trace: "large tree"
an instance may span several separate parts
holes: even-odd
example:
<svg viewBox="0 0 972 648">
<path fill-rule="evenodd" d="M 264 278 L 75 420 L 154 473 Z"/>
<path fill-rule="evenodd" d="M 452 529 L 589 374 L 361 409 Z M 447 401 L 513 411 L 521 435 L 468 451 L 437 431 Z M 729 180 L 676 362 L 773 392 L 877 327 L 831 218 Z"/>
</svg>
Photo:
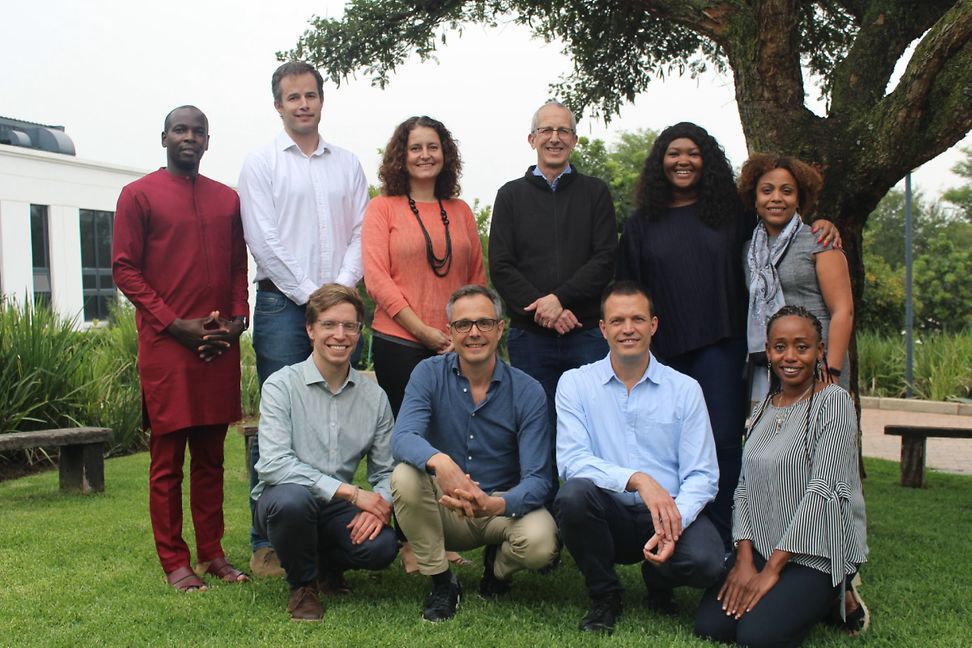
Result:
<svg viewBox="0 0 972 648">
<path fill-rule="evenodd" d="M 697 72 L 707 66 L 732 70 L 741 122 L 749 149 L 789 153 L 822 165 L 827 183 L 817 211 L 840 224 L 849 258 L 856 299 L 859 303 L 863 284 L 862 231 L 866 218 L 885 193 L 906 173 L 956 144 L 972 127 L 972 0 L 356 0 L 349 0 L 342 20 L 315 18 L 294 49 L 280 56 L 311 61 L 338 84 L 360 70 L 384 87 L 395 68 L 414 54 L 427 60 L 452 31 L 461 30 L 463 23 L 493 23 L 507 18 L 528 25 L 539 38 L 562 41 L 575 69 L 552 90 L 574 108 L 609 118 L 659 76 Z M 829 109 L 823 117 L 808 108 L 805 78 L 813 78 Z M 899 80 L 888 88 L 897 63 L 913 47 Z"/>
</svg>

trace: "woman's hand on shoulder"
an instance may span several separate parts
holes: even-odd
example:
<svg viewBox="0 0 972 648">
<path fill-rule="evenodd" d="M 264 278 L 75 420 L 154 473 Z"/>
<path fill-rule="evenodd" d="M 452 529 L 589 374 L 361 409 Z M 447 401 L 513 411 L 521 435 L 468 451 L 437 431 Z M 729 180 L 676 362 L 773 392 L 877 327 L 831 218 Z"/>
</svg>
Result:
<svg viewBox="0 0 972 648">
<path fill-rule="evenodd" d="M 843 249 L 841 236 L 837 227 L 832 221 L 825 219 L 818 219 L 812 223 L 812 232 L 818 235 L 817 243 L 822 243 L 826 247 L 831 246 L 835 249 Z"/>
</svg>

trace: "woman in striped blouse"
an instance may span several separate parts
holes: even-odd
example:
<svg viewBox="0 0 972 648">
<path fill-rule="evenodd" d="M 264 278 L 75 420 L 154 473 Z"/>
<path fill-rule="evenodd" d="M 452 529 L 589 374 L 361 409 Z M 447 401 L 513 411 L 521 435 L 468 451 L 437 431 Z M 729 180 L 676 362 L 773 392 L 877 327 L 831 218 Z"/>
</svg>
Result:
<svg viewBox="0 0 972 648">
<path fill-rule="evenodd" d="M 784 306 L 768 321 L 766 349 L 770 373 L 770 393 L 755 409 L 743 455 L 743 468 L 734 497 L 733 535 L 737 550 L 728 562 L 725 580 L 709 589 L 704 595 L 696 618 L 695 631 L 700 636 L 747 645 L 798 645 L 816 622 L 824 618 L 837 600 L 843 613 L 847 587 L 845 627 L 861 631 L 867 624 L 867 612 L 850 581 L 867 557 L 865 509 L 858 467 L 856 414 L 848 393 L 836 385 L 818 381 L 818 369 L 824 355 L 821 324 L 815 316 L 800 306 Z"/>
</svg>

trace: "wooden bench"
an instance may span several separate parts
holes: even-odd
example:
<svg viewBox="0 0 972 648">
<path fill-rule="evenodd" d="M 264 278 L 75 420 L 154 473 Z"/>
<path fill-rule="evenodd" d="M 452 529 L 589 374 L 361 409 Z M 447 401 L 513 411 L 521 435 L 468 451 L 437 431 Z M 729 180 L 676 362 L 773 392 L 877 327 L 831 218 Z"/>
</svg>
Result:
<svg viewBox="0 0 972 648">
<path fill-rule="evenodd" d="M 926 451 L 926 441 L 928 437 L 947 438 L 972 438 L 972 429 L 964 428 L 894 425 L 886 425 L 884 431 L 885 435 L 901 436 L 902 440 L 900 466 L 901 464 L 901 486 L 919 488 L 923 485 Z"/>
<path fill-rule="evenodd" d="M 79 492 L 84 493 L 104 491 L 104 445 L 112 436 L 111 428 L 88 427 L 70 428 L 0 434 L 0 452 L 20 450 L 42 447 L 60 447 L 59 460 L 59 483 L 61 491 Z"/>
</svg>

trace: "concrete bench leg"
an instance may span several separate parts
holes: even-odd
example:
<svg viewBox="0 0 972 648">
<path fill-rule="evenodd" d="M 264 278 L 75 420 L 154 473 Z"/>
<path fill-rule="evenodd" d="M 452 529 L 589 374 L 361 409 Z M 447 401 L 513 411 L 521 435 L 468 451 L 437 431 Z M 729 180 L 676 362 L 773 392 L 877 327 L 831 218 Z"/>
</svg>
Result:
<svg viewBox="0 0 972 648">
<path fill-rule="evenodd" d="M 927 437 L 921 436 L 903 436 L 901 450 L 901 485 L 906 487 L 921 488 L 923 484 L 923 475 L 925 466 L 926 446 Z"/>
<path fill-rule="evenodd" d="M 60 451 L 59 470 L 60 491 L 79 492 L 85 494 L 92 492 L 104 492 L 104 472 L 103 443 L 90 443 L 88 444 L 63 446 Z"/>
</svg>

